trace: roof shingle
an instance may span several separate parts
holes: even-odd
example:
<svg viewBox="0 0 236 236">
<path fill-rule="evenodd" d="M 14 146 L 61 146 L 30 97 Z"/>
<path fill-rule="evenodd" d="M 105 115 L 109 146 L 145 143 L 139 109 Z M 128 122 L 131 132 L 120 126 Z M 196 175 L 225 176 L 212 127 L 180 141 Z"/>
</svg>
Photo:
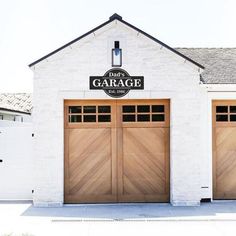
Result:
<svg viewBox="0 0 236 236">
<path fill-rule="evenodd" d="M 236 84 L 236 48 L 174 48 L 180 52 L 201 64 L 205 67 L 205 68 L 201 75 L 201 79 L 203 83 L 210 84 Z"/>
<path fill-rule="evenodd" d="M 0 93 L 0 108 L 7 109 L 15 111 L 30 113 L 31 113 L 32 109 L 32 94 L 28 93 Z"/>
</svg>

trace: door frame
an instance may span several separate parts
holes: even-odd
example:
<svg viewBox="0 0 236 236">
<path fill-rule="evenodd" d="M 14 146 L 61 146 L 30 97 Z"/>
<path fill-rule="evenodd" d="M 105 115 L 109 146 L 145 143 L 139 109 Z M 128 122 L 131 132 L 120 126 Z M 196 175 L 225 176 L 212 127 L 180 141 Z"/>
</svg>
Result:
<svg viewBox="0 0 236 236">
<path fill-rule="evenodd" d="M 170 163 L 170 106 L 170 99 L 160 99 L 64 99 L 63 106 L 64 119 L 63 121 L 64 127 L 63 125 L 64 141 L 64 166 L 63 170 L 64 174 L 63 193 L 63 200 L 65 204 L 65 192 L 67 191 L 66 186 L 66 181 L 65 179 L 67 176 L 65 172 L 65 168 L 67 167 L 66 158 L 65 158 L 68 154 L 67 135 L 65 131 L 68 123 L 68 114 L 65 108 L 68 104 L 72 105 L 77 103 L 90 104 L 98 103 L 101 104 L 105 104 L 109 103 L 112 104 L 116 103 L 116 110 L 115 114 L 110 114 L 115 117 L 115 122 L 116 123 L 112 122 L 111 126 L 115 131 L 112 132 L 112 136 L 119 136 L 123 133 L 119 131 L 122 129 L 122 125 L 121 116 L 122 118 L 121 110 L 118 109 L 118 104 L 130 104 L 128 103 L 145 104 L 149 103 L 157 104 L 157 102 L 161 104 L 165 103 L 168 110 L 165 113 L 166 118 L 164 123 L 168 125 L 169 130 L 168 135 L 168 155 L 167 160 L 166 175 L 168 176 L 168 180 L 166 181 L 166 185 L 168 189 L 169 194 L 169 198 L 168 202 L 170 202 L 170 170 L 171 172 Z M 122 158 L 118 158 L 123 154 L 119 150 L 116 154 L 113 148 L 112 155 L 116 155 L 116 162 L 117 166 L 122 165 Z M 121 137 L 116 139 L 119 142 L 115 142 L 113 138 L 112 145 L 117 149 L 117 145 L 121 145 L 122 139 Z M 122 171 L 122 168 L 117 167 L 115 174 L 117 176 L 119 175 L 118 171 Z M 163 127 L 163 124 L 156 123 L 153 127 Z M 104 124 L 94 124 L 94 127 L 104 127 Z M 119 187 L 122 184 L 117 183 L 117 197 L 118 199 Z M 118 125 L 120 127 L 114 127 Z M 121 181 L 119 180 L 117 177 L 117 181 Z M 113 169 L 115 167 L 112 167 L 112 171 Z M 119 202 L 117 198 L 117 203 Z M 73 125 L 70 127 L 73 128 Z M 149 123 L 149 127 L 151 126 Z"/>
<path fill-rule="evenodd" d="M 212 127 L 212 199 L 215 200 L 223 200 L 225 199 L 216 198 L 216 157 L 217 156 L 216 151 L 216 134 L 215 127 L 224 127 L 226 124 L 226 122 L 222 122 L 216 126 L 216 119 L 215 121 L 216 115 L 216 111 L 215 107 L 218 105 L 226 105 L 224 106 L 236 105 L 236 98 L 235 100 L 231 99 L 213 99 L 211 105 L 212 117 L 211 115 Z M 228 127 L 236 127 L 236 122 L 234 123 L 229 123 L 227 122 Z"/>
</svg>

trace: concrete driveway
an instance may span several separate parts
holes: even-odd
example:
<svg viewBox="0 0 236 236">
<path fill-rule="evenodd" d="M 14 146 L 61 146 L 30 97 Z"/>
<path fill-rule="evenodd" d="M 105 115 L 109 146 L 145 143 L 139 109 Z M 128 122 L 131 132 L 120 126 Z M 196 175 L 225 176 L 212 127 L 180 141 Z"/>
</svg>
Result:
<svg viewBox="0 0 236 236">
<path fill-rule="evenodd" d="M 205 203 L 198 207 L 174 207 L 169 204 L 110 204 L 106 205 L 102 204 L 95 205 L 91 204 L 67 205 L 61 208 L 35 208 L 28 202 L 20 203 L 0 202 L 0 235 L 34 235 L 75 235 L 79 236 L 84 235 L 127 235 L 155 235 L 163 233 L 165 235 L 172 235 L 178 233 L 182 235 L 197 235 L 211 233 L 215 236 L 220 235 L 231 235 L 236 233 L 236 201 L 221 202 Z"/>
</svg>

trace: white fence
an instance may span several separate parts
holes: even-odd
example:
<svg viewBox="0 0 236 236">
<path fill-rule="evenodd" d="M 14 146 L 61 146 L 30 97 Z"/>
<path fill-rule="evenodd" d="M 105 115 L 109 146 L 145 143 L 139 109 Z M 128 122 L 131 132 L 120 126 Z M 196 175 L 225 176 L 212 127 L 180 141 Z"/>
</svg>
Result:
<svg viewBox="0 0 236 236">
<path fill-rule="evenodd" d="M 32 176 L 33 172 L 32 139 L 32 123 L 27 123 L 8 121 L 0 121 L 0 200 L 27 200 L 32 199 L 33 180 Z"/>
</svg>

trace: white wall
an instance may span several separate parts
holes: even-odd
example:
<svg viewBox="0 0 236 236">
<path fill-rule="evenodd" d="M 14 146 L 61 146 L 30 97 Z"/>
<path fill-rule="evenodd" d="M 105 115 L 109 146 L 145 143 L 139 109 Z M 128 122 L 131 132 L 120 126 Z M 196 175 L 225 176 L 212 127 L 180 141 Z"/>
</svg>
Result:
<svg viewBox="0 0 236 236">
<path fill-rule="evenodd" d="M 5 111 L 0 109 L 0 116 L 3 116 L 3 120 L 13 121 L 15 120 L 16 122 L 32 122 L 32 118 L 30 114 L 18 113 L 17 112 Z M 23 118 L 23 121 L 22 120 Z"/>
<path fill-rule="evenodd" d="M 199 85 L 199 68 L 153 41 L 131 29 L 119 22 L 113 22 L 108 25 L 67 48 L 41 62 L 32 68 L 34 72 L 34 116 L 35 142 L 34 148 L 35 164 L 38 168 L 35 171 L 35 187 L 34 201 L 35 205 L 61 205 L 63 201 L 64 146 L 63 141 L 63 99 L 95 99 L 104 98 L 111 99 L 102 91 L 89 91 L 89 75 L 102 75 L 111 68 L 111 49 L 115 40 L 119 40 L 123 55 L 123 69 L 127 70 L 130 75 L 137 75 L 144 76 L 144 91 L 131 91 L 123 99 L 136 98 L 162 98 L 171 99 L 170 149 L 171 175 L 170 181 L 171 193 L 171 202 L 175 205 L 197 205 L 202 197 L 207 195 L 201 188 L 206 178 L 201 168 L 207 160 L 207 155 L 204 140 L 205 132 L 203 122 L 207 120 L 207 94 L 206 89 Z"/>
<path fill-rule="evenodd" d="M 4 161 L 0 163 L 0 200 L 27 200 L 32 199 L 33 179 L 33 171 L 32 138 L 32 123 L 25 123 L 9 121 L 0 121 L 0 159 Z"/>
</svg>

